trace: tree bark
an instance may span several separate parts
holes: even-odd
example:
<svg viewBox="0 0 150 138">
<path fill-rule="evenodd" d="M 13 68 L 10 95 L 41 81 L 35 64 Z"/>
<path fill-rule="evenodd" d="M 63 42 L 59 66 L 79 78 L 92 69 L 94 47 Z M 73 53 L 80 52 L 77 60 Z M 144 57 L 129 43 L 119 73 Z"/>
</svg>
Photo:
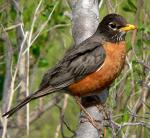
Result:
<svg viewBox="0 0 150 138">
<path fill-rule="evenodd" d="M 5 47 L 5 57 L 6 69 L 5 78 L 3 91 L 2 106 L 2 112 L 6 112 L 8 109 L 8 102 L 10 98 L 10 89 L 12 77 L 11 76 L 11 68 L 13 53 L 13 49 L 11 41 L 10 42 L 9 37 L 7 33 L 7 32 L 4 31 L 2 35 L 2 37 L 4 41 L 6 46 Z"/>
<path fill-rule="evenodd" d="M 93 35 L 96 30 L 99 23 L 99 7 L 98 7 L 100 0 L 71 0 L 69 1 L 72 9 L 72 25 L 73 23 L 72 29 L 72 33 L 75 43 L 76 46 L 83 41 L 92 35 Z M 99 124 L 99 128 L 103 131 L 103 118 L 104 118 L 102 113 L 97 106 L 98 106 L 105 102 L 108 95 L 108 89 L 105 90 L 100 92 L 99 94 L 91 96 L 83 97 L 81 100 L 82 104 L 86 110 L 87 110 L 91 117 L 98 122 L 100 122 Z M 79 138 L 100 138 L 102 134 L 102 131 L 101 132 L 90 123 L 91 122 L 85 121 L 84 115 L 85 117 L 85 114 L 82 110 L 80 117 L 78 127 L 76 133 L 76 137 Z"/>
</svg>

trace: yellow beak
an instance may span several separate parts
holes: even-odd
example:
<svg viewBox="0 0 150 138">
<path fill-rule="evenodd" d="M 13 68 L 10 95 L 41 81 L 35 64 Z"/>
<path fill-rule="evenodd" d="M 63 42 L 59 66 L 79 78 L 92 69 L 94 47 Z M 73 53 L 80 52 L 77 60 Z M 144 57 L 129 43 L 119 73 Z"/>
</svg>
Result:
<svg viewBox="0 0 150 138">
<path fill-rule="evenodd" d="M 137 27 L 136 26 L 131 24 L 128 24 L 124 27 L 120 28 L 121 31 L 126 31 L 127 32 L 128 31 L 137 29 Z"/>
</svg>

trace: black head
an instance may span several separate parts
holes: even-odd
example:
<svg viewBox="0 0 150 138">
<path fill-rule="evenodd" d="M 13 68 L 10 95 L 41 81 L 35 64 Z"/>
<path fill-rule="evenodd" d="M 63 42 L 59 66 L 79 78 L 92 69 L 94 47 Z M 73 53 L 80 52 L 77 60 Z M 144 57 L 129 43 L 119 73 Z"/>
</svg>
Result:
<svg viewBox="0 0 150 138">
<path fill-rule="evenodd" d="M 133 25 L 127 24 L 127 22 L 121 15 L 115 14 L 107 14 L 109 15 L 105 16 L 99 25 L 96 33 L 99 33 L 103 35 L 106 39 L 106 41 L 114 42 L 123 41 L 125 40 L 125 36 L 127 31 L 136 29 L 137 28 Z"/>
</svg>

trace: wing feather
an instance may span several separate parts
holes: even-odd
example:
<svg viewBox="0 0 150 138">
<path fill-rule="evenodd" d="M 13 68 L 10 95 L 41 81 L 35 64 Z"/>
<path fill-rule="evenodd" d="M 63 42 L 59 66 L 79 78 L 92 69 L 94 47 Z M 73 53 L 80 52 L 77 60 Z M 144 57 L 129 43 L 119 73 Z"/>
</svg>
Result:
<svg viewBox="0 0 150 138">
<path fill-rule="evenodd" d="M 89 74 L 95 71 L 101 66 L 105 59 L 105 53 L 104 49 L 100 43 L 94 42 L 92 43 L 88 43 L 85 45 L 79 45 L 78 47 L 74 47 L 67 52 L 63 60 L 58 63 L 54 68 L 50 70 L 45 74 L 41 83 L 40 89 L 43 88 L 44 88 L 50 85 L 54 87 L 61 88 L 67 87 L 69 85 L 85 77 Z"/>
</svg>

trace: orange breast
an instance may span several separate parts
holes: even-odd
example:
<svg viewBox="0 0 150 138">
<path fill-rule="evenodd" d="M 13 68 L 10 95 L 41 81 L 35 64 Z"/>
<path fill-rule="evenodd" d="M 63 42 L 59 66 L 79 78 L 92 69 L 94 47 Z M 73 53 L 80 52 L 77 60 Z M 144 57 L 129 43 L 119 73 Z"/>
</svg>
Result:
<svg viewBox="0 0 150 138">
<path fill-rule="evenodd" d="M 85 95 L 89 95 L 93 93 L 100 92 L 100 90 L 101 90 L 109 86 L 112 82 L 119 74 L 120 73 L 125 61 L 126 50 L 125 49 L 125 42 L 122 42 L 113 44 L 109 43 L 106 43 L 104 46 L 105 51 L 106 53 L 106 57 L 104 62 L 99 69 L 95 72 L 90 74 L 83 79 L 69 86 L 69 90 L 70 90 L 72 95 L 82 96 Z"/>
</svg>

